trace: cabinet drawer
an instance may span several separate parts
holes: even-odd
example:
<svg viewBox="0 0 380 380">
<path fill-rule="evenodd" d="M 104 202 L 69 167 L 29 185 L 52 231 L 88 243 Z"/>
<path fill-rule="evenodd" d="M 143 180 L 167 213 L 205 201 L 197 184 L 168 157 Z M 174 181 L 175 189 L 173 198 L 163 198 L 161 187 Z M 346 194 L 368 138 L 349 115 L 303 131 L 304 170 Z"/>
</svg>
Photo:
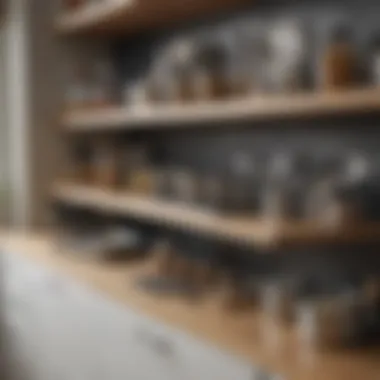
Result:
<svg viewBox="0 0 380 380">
<path fill-rule="evenodd" d="M 141 356 L 142 363 L 151 363 L 162 374 L 168 379 L 207 380 L 213 379 L 224 380 L 252 380 L 254 373 L 252 366 L 236 358 L 194 338 L 181 331 L 178 331 L 170 327 L 143 316 L 136 314 L 131 311 L 125 310 L 125 313 L 129 313 L 129 318 L 132 325 L 132 339 L 135 347 Z M 155 379 L 155 377 L 147 374 L 146 379 Z M 151 368 L 151 364 L 147 364 L 147 368 Z"/>
</svg>

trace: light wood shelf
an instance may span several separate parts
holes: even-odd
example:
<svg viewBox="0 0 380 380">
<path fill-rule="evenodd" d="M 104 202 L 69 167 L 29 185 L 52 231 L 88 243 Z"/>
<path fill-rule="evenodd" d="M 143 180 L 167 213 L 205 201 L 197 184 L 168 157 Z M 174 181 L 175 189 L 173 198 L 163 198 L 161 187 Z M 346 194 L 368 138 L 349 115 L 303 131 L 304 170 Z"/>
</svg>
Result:
<svg viewBox="0 0 380 380">
<path fill-rule="evenodd" d="M 166 27 L 209 15 L 219 11 L 231 10 L 240 5 L 248 3 L 248 0 L 210 0 L 206 1 L 198 0 L 185 1 L 171 0 L 104 0 L 97 3 L 82 6 L 77 10 L 66 12 L 58 16 L 56 23 L 56 28 L 59 33 L 64 34 L 124 34 L 137 32 L 159 27 Z"/>
<path fill-rule="evenodd" d="M 115 192 L 88 186 L 64 184 L 58 184 L 53 187 L 53 197 L 61 202 L 76 206 L 94 209 L 106 213 L 129 216 L 184 230 L 190 232 L 194 232 L 226 240 L 239 241 L 266 246 L 275 239 L 273 225 L 256 219 L 245 220 L 222 217 L 210 211 L 210 212 L 178 202 L 170 202 L 123 192 Z"/>
<path fill-rule="evenodd" d="M 97 210 L 106 214 L 128 216 L 183 230 L 187 232 L 193 232 L 225 241 L 244 244 L 260 248 L 264 250 L 283 246 L 317 244 L 349 244 L 371 242 L 380 242 L 380 223 L 350 225 L 340 229 L 334 228 L 328 228 L 316 223 L 301 221 L 289 221 L 276 223 L 258 218 L 240 218 L 223 216 L 181 203 L 164 201 L 157 199 L 121 192 L 115 192 L 88 186 L 59 183 L 54 186 L 52 192 L 54 199 L 67 204 Z"/>
<path fill-rule="evenodd" d="M 62 123 L 66 130 L 73 131 L 89 131 L 159 129 L 173 128 L 182 129 L 191 126 L 202 126 L 219 127 L 220 123 L 269 120 L 288 118 L 310 117 L 339 114 L 345 114 L 349 115 L 374 111 L 380 111 L 380 89 L 372 88 L 368 89 L 359 89 L 341 92 L 325 93 L 310 93 L 289 95 L 259 96 L 239 99 L 179 105 L 169 105 L 138 107 L 108 107 L 96 109 L 69 111 L 65 112 L 62 118 Z"/>
<path fill-rule="evenodd" d="M 224 310 L 221 304 L 222 294 L 212 291 L 198 302 L 194 303 L 180 297 L 161 297 L 157 303 L 157 297 L 143 292 L 135 286 L 135 280 L 152 270 L 150 263 L 126 264 L 107 264 L 96 261 L 82 260 L 73 251 L 65 255 L 58 249 L 50 235 L 36 235 L 5 232 L 0 238 L 0 248 L 8 254 L 20 255 L 63 275 L 72 277 L 75 281 L 94 289 L 106 297 L 142 314 L 190 334 L 238 357 L 257 367 L 282 375 L 284 379 L 293 380 L 378 380 L 380 371 L 380 350 L 375 348 L 370 350 L 336 351 L 320 353 L 312 353 L 299 346 L 291 329 L 278 326 L 278 340 L 270 339 L 273 334 L 265 335 L 265 320 L 255 309 L 244 312 L 233 312 Z"/>
</svg>

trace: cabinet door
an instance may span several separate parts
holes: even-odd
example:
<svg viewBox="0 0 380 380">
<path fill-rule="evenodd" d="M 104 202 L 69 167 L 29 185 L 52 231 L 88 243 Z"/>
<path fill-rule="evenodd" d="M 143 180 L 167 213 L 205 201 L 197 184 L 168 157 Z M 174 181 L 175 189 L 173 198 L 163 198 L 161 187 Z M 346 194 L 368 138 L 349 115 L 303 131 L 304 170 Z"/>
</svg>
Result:
<svg viewBox="0 0 380 380">
<path fill-rule="evenodd" d="M 16 378 L 24 378 L 40 380 L 45 378 L 44 371 L 45 354 L 43 347 L 45 342 L 44 337 L 44 325 L 38 313 L 40 305 L 40 295 L 39 286 L 41 277 L 38 268 L 23 261 L 12 255 L 7 255 L 7 257 L 3 257 L 4 272 L 4 281 L 3 316 L 6 330 L 7 347 L 9 348 L 10 372 Z"/>
</svg>

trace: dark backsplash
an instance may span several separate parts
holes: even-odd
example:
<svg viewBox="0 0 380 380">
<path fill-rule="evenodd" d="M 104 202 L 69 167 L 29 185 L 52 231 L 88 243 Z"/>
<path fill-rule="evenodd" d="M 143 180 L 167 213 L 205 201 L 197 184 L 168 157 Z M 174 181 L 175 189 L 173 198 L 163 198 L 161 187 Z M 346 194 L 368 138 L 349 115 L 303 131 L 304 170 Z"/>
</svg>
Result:
<svg viewBox="0 0 380 380">
<path fill-rule="evenodd" d="M 151 144 L 157 152 L 157 164 L 181 166 L 198 171 L 219 172 L 225 167 L 229 158 L 234 151 L 241 150 L 256 155 L 268 156 L 278 151 L 295 151 L 312 155 L 344 154 L 353 150 L 368 153 L 376 163 L 380 161 L 379 149 L 380 143 L 380 113 L 351 117 L 330 117 L 263 122 L 254 122 L 245 125 L 230 124 L 221 129 L 209 127 L 177 131 L 168 129 L 160 132 L 143 132 L 143 138 Z M 316 31 L 317 36 L 322 35 L 333 20 L 340 20 L 342 16 L 348 18 L 355 31 L 359 51 L 365 56 L 369 35 L 375 32 L 380 20 L 380 4 L 377 0 L 352 1 L 271 1 L 265 0 L 263 5 L 255 5 L 244 11 L 220 17 L 211 23 L 200 22 L 175 30 L 166 31 L 153 37 L 145 35 L 137 36 L 130 40 L 116 41 L 114 47 L 115 58 L 123 80 L 139 78 L 147 71 L 156 50 L 172 37 L 206 28 L 232 25 L 246 20 L 265 19 L 287 16 L 299 18 Z M 268 266 L 274 270 L 316 273 L 328 282 L 340 276 L 347 276 L 353 272 L 380 272 L 380 257 L 376 251 L 376 247 L 362 247 L 320 248 L 306 247 L 290 252 L 277 252 L 270 258 L 263 259 L 262 269 Z M 233 254 L 239 254 L 239 249 L 234 247 L 223 247 Z M 312 40 L 317 44 L 318 37 Z"/>
</svg>

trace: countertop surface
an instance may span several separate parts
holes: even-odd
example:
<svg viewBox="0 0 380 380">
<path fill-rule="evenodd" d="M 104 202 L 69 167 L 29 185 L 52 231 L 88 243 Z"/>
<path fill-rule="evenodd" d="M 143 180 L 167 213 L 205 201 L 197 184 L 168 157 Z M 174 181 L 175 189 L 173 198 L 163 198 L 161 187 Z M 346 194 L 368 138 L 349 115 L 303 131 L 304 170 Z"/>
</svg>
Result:
<svg viewBox="0 0 380 380">
<path fill-rule="evenodd" d="M 220 290 L 196 300 L 190 300 L 179 297 L 160 297 L 145 293 L 135 286 L 137 279 L 151 270 L 151 262 L 120 264 L 109 264 L 96 261 L 80 259 L 75 254 L 62 252 L 49 236 L 23 233 L 2 233 L 0 237 L 2 249 L 13 254 L 19 254 L 71 277 L 77 282 L 84 283 L 116 301 L 166 324 L 180 329 L 225 351 L 238 356 L 245 360 L 269 370 L 283 375 L 286 380 L 380 380 L 380 348 L 374 349 L 337 352 L 314 353 L 304 349 L 297 343 L 293 331 L 282 327 L 269 328 L 267 322 L 259 313 L 252 310 L 243 312 L 226 310 L 222 306 Z"/>
</svg>

